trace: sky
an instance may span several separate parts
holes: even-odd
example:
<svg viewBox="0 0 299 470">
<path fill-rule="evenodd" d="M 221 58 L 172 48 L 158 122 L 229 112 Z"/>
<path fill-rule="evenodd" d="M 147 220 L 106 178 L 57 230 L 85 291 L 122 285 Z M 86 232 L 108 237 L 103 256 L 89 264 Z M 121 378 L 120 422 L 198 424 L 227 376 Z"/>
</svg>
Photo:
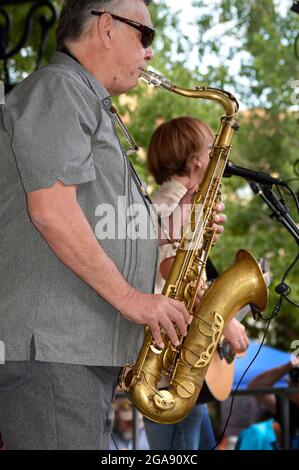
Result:
<svg viewBox="0 0 299 470">
<path fill-rule="evenodd" d="M 180 18 L 181 29 L 183 33 L 187 34 L 190 39 L 196 42 L 198 29 L 196 25 L 192 24 L 194 22 L 195 18 L 199 16 L 199 9 L 192 6 L 192 0 L 164 0 L 174 12 L 180 11 L 179 20 Z M 221 64 L 221 58 L 212 55 L 210 56 L 206 54 L 204 62 L 201 63 L 201 72 L 206 74 L 208 65 L 214 65 L 217 63 Z M 219 24 L 207 33 L 207 37 L 221 36 L 221 33 L 227 26 Z M 190 68 L 195 67 L 198 63 L 198 52 L 195 46 L 193 54 L 191 53 L 187 62 Z M 237 75 L 240 64 L 240 60 L 238 58 L 231 60 L 230 67 Z M 205 3 L 211 6 L 214 2 L 219 3 L 219 0 L 206 0 Z M 225 47 L 225 39 L 223 39 L 223 44 Z"/>
<path fill-rule="evenodd" d="M 168 5 L 175 11 L 181 9 L 183 10 L 182 14 L 182 18 L 184 22 L 188 22 L 189 20 L 193 18 L 196 13 L 196 9 L 192 7 L 192 0 L 165 0 Z M 276 0 L 275 4 L 279 5 L 279 9 L 284 15 L 292 4 L 292 0 L 279 0 L 281 1 Z M 209 0 L 211 1 L 206 0 L 206 4 L 213 6 L 213 3 L 219 3 L 219 0 Z"/>
<path fill-rule="evenodd" d="M 191 24 L 190 24 L 195 17 L 198 13 L 198 9 L 192 7 L 192 0 L 165 0 L 169 7 L 175 12 L 181 10 L 180 15 L 180 20 L 182 27 L 184 33 L 188 33 L 188 36 L 195 39 L 196 37 L 196 26 Z"/>
<path fill-rule="evenodd" d="M 185 33 L 192 40 L 196 41 L 198 29 L 196 25 L 191 24 L 195 22 L 195 18 L 199 16 L 199 9 L 192 6 L 192 0 L 165 0 L 165 1 L 174 13 L 181 11 L 179 16 L 182 32 Z M 205 62 L 201 64 L 201 69 L 203 73 L 207 72 L 206 67 L 213 64 L 217 63 L 217 61 L 221 62 L 220 58 L 215 57 L 215 55 L 211 56 L 206 55 Z M 228 25 L 219 24 L 207 33 L 206 32 L 207 37 L 220 36 L 227 26 Z M 188 62 L 188 66 L 193 66 L 198 65 L 198 53 L 195 47 L 194 53 L 190 55 Z M 239 60 L 235 60 L 230 65 L 234 70 L 236 74 L 239 67 Z M 214 3 L 219 3 L 219 0 L 205 0 L 206 5 L 212 8 Z M 223 39 L 223 44 L 225 47 L 225 39 Z M 288 0 L 282 0 L 283 2 Z"/>
<path fill-rule="evenodd" d="M 195 18 L 199 16 L 199 9 L 192 6 L 192 0 L 164 0 L 174 13 L 180 11 L 179 18 L 182 32 L 188 35 L 190 39 L 196 42 L 197 34 L 197 27 L 189 23 L 195 22 Z M 221 38 L 223 51 L 231 46 L 229 38 L 222 36 L 222 33 L 229 27 L 229 23 L 225 24 L 219 24 L 206 33 L 207 37 L 212 38 L 214 37 Z M 221 57 L 213 55 L 206 54 L 203 61 L 201 61 L 200 67 L 201 73 L 206 73 L 209 65 L 221 65 Z M 239 69 L 240 69 L 241 59 L 246 59 L 248 54 L 245 50 L 241 54 L 231 58 L 229 65 L 231 73 L 238 75 Z M 272 0 L 280 14 L 284 16 L 289 14 L 289 11 L 292 5 L 292 0 Z M 190 55 L 187 63 L 190 68 L 196 67 L 199 63 L 198 51 L 194 47 L 194 53 Z M 204 0 L 205 5 L 210 9 L 213 9 L 213 5 L 219 4 L 219 0 Z M 245 86 L 247 86 L 247 81 L 246 77 L 240 77 L 240 81 Z M 243 109 L 243 103 L 240 102 L 241 109 Z"/>
<path fill-rule="evenodd" d="M 180 10 L 180 20 L 183 32 L 188 34 L 190 38 L 195 40 L 197 35 L 197 27 L 191 24 L 194 20 L 199 14 L 198 8 L 192 7 L 192 0 L 165 0 L 168 6 L 175 12 Z M 292 0 L 273 0 L 279 12 L 283 15 L 288 14 L 292 4 Z M 220 35 L 224 25 L 218 24 L 211 32 L 212 35 Z M 209 8 L 213 8 L 213 4 L 218 4 L 220 0 L 205 0 L 204 4 L 205 3 Z M 191 56 L 191 61 L 195 60 L 195 53 L 193 59 Z M 238 67 L 237 62 L 234 66 Z"/>
<path fill-rule="evenodd" d="M 192 7 L 192 0 L 184 0 L 182 3 L 182 0 L 165 0 L 169 7 L 176 11 L 181 9 L 182 13 L 181 17 L 183 22 L 186 23 L 191 19 L 193 18 L 195 13 L 196 13 L 196 9 Z"/>
</svg>

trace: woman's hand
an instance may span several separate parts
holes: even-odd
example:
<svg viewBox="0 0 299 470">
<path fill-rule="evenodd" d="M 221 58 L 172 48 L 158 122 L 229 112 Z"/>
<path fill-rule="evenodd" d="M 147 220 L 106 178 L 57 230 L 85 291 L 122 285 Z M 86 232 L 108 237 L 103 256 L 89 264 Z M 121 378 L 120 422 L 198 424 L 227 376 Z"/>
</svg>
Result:
<svg viewBox="0 0 299 470">
<path fill-rule="evenodd" d="M 226 340 L 229 344 L 231 348 L 234 353 L 242 353 L 246 351 L 250 344 L 249 339 L 246 333 L 245 328 L 238 320 L 232 319 L 224 329 L 223 334 Z"/>
<path fill-rule="evenodd" d="M 225 204 L 221 202 L 216 205 L 216 207 L 213 228 L 216 230 L 215 235 L 215 240 L 218 240 L 220 235 L 224 232 L 224 224 L 226 223 L 227 219 L 226 215 L 222 213 L 225 209 Z"/>
</svg>

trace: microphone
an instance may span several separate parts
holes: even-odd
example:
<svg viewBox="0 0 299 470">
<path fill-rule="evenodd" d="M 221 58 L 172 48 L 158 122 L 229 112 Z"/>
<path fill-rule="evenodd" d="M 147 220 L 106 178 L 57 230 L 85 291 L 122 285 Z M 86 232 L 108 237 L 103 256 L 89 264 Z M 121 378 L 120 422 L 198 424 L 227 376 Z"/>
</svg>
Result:
<svg viewBox="0 0 299 470">
<path fill-rule="evenodd" d="M 278 178 L 275 178 L 266 173 L 258 172 L 245 168 L 235 165 L 230 161 L 228 161 L 225 169 L 223 175 L 225 177 L 230 177 L 234 175 L 245 178 L 246 180 L 253 181 L 260 184 L 265 185 L 277 185 L 286 186 L 286 183 L 282 180 Z"/>
</svg>

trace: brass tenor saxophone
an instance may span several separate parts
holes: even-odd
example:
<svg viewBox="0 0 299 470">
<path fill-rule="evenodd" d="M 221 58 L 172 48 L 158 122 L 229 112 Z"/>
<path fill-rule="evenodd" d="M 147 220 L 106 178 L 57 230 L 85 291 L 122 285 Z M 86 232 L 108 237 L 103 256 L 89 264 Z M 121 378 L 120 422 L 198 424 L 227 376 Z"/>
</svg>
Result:
<svg viewBox="0 0 299 470">
<path fill-rule="evenodd" d="M 225 109 L 225 115 L 221 119 L 220 128 L 213 144 L 209 163 L 204 180 L 199 190 L 195 193 L 188 222 L 184 228 L 171 271 L 167 279 L 162 293 L 167 296 L 184 302 L 188 310 L 194 317 L 185 338 L 179 335 L 180 347 L 174 347 L 167 336 L 163 335 L 164 347 L 161 351 L 154 343 L 149 327 L 146 327 L 144 340 L 135 365 L 127 365 L 123 368 L 120 380 L 121 388 L 130 392 L 130 397 L 133 403 L 142 414 L 153 421 L 161 423 L 175 423 L 187 416 L 197 401 L 209 364 L 218 344 L 224 327 L 244 305 L 253 304 L 260 312 L 266 308 L 268 301 L 268 291 L 261 270 L 253 256 L 245 250 L 241 250 L 237 253 L 234 264 L 215 280 L 204 296 L 198 307 L 194 308 L 196 296 L 204 271 L 209 253 L 214 241 L 215 232 L 213 225 L 215 207 L 221 198 L 220 188 L 222 176 L 229 156 L 233 134 L 239 127 L 237 117 L 238 103 L 234 96 L 227 92 L 219 89 L 203 87 L 194 89 L 187 89 L 176 86 L 158 74 L 144 71 L 141 76 L 149 83 L 186 97 L 212 100 L 218 102 Z M 158 383 L 163 376 L 168 378 L 168 389 L 158 390 Z"/>
</svg>

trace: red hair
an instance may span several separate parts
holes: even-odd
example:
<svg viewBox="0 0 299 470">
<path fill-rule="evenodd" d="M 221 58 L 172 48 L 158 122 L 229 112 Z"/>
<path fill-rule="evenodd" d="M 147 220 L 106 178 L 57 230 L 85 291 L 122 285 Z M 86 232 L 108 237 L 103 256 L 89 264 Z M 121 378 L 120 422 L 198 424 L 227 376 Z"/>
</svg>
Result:
<svg viewBox="0 0 299 470">
<path fill-rule="evenodd" d="M 209 126 L 199 119 L 188 117 L 179 117 L 164 123 L 157 128 L 153 134 L 150 143 L 147 158 L 147 162 L 149 170 L 153 175 L 157 183 L 160 184 L 171 179 L 174 174 L 182 176 L 190 176 L 190 164 L 195 154 L 200 152 L 207 137 L 214 137 L 213 133 Z"/>
</svg>

